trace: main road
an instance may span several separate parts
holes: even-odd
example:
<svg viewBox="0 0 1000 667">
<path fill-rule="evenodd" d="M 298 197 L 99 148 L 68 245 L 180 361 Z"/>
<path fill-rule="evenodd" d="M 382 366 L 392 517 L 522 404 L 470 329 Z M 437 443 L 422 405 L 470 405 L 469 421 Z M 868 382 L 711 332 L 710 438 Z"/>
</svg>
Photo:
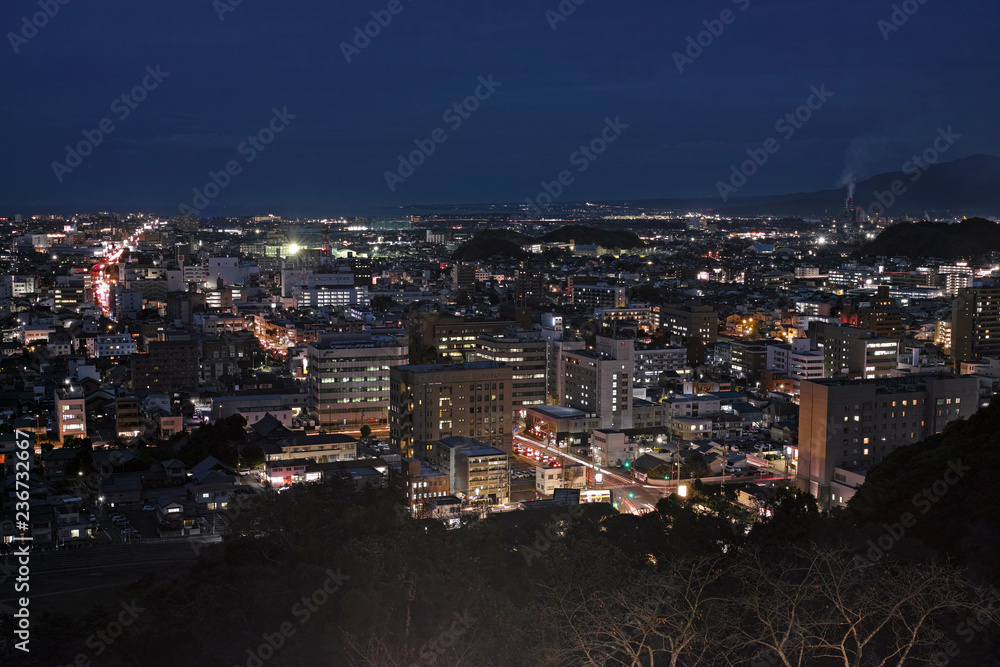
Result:
<svg viewBox="0 0 1000 667">
<path fill-rule="evenodd" d="M 526 446 L 560 457 L 564 460 L 586 466 L 604 477 L 603 487 L 611 491 L 614 500 L 619 508 L 636 514 L 640 514 L 653 510 L 657 501 L 663 497 L 677 491 L 678 486 L 693 483 L 693 480 L 672 480 L 662 485 L 641 484 L 631 478 L 609 470 L 582 458 L 516 433 L 513 438 Z M 702 484 L 723 484 L 728 480 L 732 482 L 740 481 L 771 482 L 787 479 L 785 475 L 769 469 L 769 475 L 750 477 L 726 475 L 722 476 L 701 478 Z"/>
</svg>

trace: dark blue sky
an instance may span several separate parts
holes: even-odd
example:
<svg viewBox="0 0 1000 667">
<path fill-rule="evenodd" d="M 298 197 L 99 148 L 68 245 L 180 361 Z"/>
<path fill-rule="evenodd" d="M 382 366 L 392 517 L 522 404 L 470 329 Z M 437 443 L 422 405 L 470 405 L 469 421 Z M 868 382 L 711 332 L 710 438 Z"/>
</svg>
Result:
<svg viewBox="0 0 1000 667">
<path fill-rule="evenodd" d="M 560 200 L 717 196 L 716 183 L 753 148 L 774 136 L 782 145 L 738 194 L 770 194 L 837 187 L 848 164 L 859 178 L 899 168 L 910 155 L 931 146 L 939 126 L 962 135 L 945 159 L 980 153 L 1000 154 L 1000 131 L 997 124 L 1000 8 L 995 0 L 927 0 L 887 41 L 876 22 L 892 16 L 892 1 L 726 0 L 692 3 L 646 0 L 587 0 L 553 30 L 544 12 L 559 9 L 558 0 L 400 0 L 403 10 L 348 64 L 339 46 L 389 0 L 283 1 L 244 0 L 220 20 L 212 0 L 147 3 L 119 0 L 71 0 L 14 51 L 9 33 L 22 31 L 22 17 L 40 12 L 38 1 L 8 0 L 0 10 L 2 94 L 0 101 L 0 213 L 128 210 L 173 213 L 231 159 L 240 169 L 205 212 L 328 215 L 363 212 L 364 207 L 447 202 L 523 201 L 566 168 L 575 175 Z M 384 174 L 439 126 L 448 137 L 413 175 L 390 191 Z M 808 100 L 811 86 L 825 85 L 834 95 L 788 140 L 775 130 L 775 123 Z M 575 149 L 599 136 L 608 116 L 629 126 L 582 174 L 570 160 Z M 727 8 L 734 20 L 680 73 L 672 56 Z M 80 143 L 105 117 L 115 125 L 91 154 L 58 181 L 52 163 L 66 161 L 66 145 Z M 453 131 L 441 114 L 476 91 L 478 77 L 491 75 L 502 85 Z M 238 146 L 270 122 L 275 107 L 296 116 L 253 161 Z M 148 65 L 169 73 L 123 121 L 114 99 L 142 84 Z"/>
</svg>

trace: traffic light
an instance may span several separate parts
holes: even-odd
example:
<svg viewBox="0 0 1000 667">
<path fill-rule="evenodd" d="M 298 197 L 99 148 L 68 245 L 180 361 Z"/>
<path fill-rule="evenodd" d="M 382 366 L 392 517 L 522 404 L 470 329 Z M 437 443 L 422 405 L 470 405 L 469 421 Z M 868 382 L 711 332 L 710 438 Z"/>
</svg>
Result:
<svg viewBox="0 0 1000 667">
<path fill-rule="evenodd" d="M 631 462 L 629 461 L 625 461 L 624 464 L 624 468 L 628 469 L 631 465 Z"/>
<path fill-rule="evenodd" d="M 629 495 L 629 498 L 634 498 L 634 492 L 632 492 L 630 491 L 628 495 Z"/>
</svg>

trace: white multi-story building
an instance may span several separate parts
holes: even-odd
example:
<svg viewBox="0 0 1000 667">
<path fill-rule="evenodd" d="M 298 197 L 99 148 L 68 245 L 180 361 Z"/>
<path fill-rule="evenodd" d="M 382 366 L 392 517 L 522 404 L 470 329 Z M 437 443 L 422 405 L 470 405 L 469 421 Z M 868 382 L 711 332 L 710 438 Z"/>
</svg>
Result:
<svg viewBox="0 0 1000 667">
<path fill-rule="evenodd" d="M 808 380 L 821 379 L 825 377 L 825 354 L 821 351 L 809 351 L 809 339 L 801 339 L 792 344 L 767 344 L 767 370 L 783 373 L 793 381 L 793 393 L 799 393 L 801 380 Z"/>
<path fill-rule="evenodd" d="M 297 291 L 296 303 L 298 307 L 318 308 L 329 307 L 366 306 L 370 305 L 370 300 L 367 286 L 353 287 L 342 288 L 318 288 L 302 289 Z"/>
<path fill-rule="evenodd" d="M 952 296 L 957 296 L 960 289 L 973 287 L 974 275 L 974 269 L 964 262 L 960 262 L 955 265 L 943 265 L 939 267 L 939 273 L 943 278 L 943 282 L 946 292 Z"/>
<path fill-rule="evenodd" d="M 96 356 L 100 358 L 111 358 L 126 357 L 136 353 L 136 346 L 130 335 L 126 334 L 114 334 L 114 335 L 97 336 L 95 343 Z"/>
<path fill-rule="evenodd" d="M 598 413 L 602 428 L 628 429 L 632 427 L 632 410 L 634 367 L 634 341 L 630 339 L 615 339 L 599 336 L 593 349 L 563 350 L 560 355 L 560 371 L 557 381 L 559 398 L 562 405 L 589 413 Z"/>
<path fill-rule="evenodd" d="M 636 378 L 658 378 L 663 372 L 680 370 L 687 367 L 687 349 L 682 347 L 675 348 L 653 349 L 636 349 L 635 354 L 635 372 Z"/>
<path fill-rule="evenodd" d="M 320 272 L 308 267 L 298 268 L 285 267 L 281 271 L 281 288 L 283 297 L 297 297 L 299 292 L 321 288 L 352 288 L 355 284 L 355 275 L 348 271 L 332 271 Z"/>
</svg>

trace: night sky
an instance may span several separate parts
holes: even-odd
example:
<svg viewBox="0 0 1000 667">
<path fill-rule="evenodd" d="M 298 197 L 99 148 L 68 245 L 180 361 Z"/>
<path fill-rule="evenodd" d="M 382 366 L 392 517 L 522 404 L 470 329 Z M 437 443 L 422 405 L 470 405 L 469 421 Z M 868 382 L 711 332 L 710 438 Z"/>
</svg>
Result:
<svg viewBox="0 0 1000 667">
<path fill-rule="evenodd" d="M 690 3 L 643 0 L 585 0 L 563 18 L 558 0 L 347 0 L 266 2 L 257 0 L 181 0 L 151 3 L 104 0 L 41 0 L 59 9 L 41 29 L 24 28 L 22 18 L 42 11 L 37 1 L 7 0 L 0 11 L 2 64 L 0 214 L 142 210 L 170 214 L 186 203 L 203 215 L 265 213 L 299 216 L 355 214 L 377 207 L 412 204 L 523 201 L 567 169 L 573 176 L 560 201 L 717 196 L 716 182 L 772 136 L 781 145 L 738 194 L 771 194 L 838 187 L 848 171 L 859 179 L 900 168 L 910 155 L 931 145 L 940 126 L 962 135 L 946 159 L 981 153 L 1000 154 L 998 24 L 1000 5 L 996 0 L 909 0 L 907 21 L 891 32 L 892 1 L 738 0 Z M 412 174 L 389 187 L 385 174 L 438 128 L 445 138 Z M 789 139 L 775 124 L 808 100 L 813 86 L 833 93 Z M 392 18 L 348 64 L 341 42 L 353 43 L 356 28 L 373 21 L 372 10 Z M 601 136 L 608 118 L 626 126 L 596 159 L 572 160 L 573 151 Z M 210 204 L 194 202 L 193 188 L 201 188 L 232 160 L 234 173 Z M 674 55 L 708 27 L 722 34 L 701 36 L 708 45 L 679 71 Z M 101 142 L 69 172 L 66 145 L 85 142 L 84 130 Z M 283 127 L 261 151 L 242 143 L 270 124 Z M 467 119 L 446 111 L 477 92 Z M 120 99 L 145 81 L 142 102 Z M 491 77 L 500 85 L 490 92 L 478 80 Z M 98 129 L 103 118 L 114 125 L 107 133 Z M 274 121 L 274 109 L 295 116 Z M 166 78 L 149 75 L 158 66 Z"/>
</svg>

